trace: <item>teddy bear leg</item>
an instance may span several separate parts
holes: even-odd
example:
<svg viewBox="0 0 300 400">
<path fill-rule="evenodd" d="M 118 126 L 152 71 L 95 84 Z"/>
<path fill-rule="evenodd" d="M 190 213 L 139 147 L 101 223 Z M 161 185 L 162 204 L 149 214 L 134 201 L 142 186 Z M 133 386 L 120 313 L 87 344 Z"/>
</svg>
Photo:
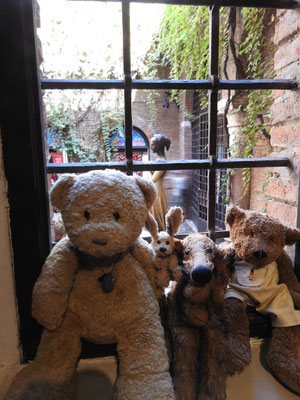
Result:
<svg viewBox="0 0 300 400">
<path fill-rule="evenodd" d="M 118 375 L 115 387 L 114 399 L 123 400 L 135 400 L 139 399 L 148 400 L 175 400 L 174 392 L 169 370 L 169 364 L 164 339 L 164 334 L 158 317 L 156 322 L 148 319 L 139 321 L 137 325 L 129 330 L 122 330 L 117 338 L 117 348 L 119 360 L 119 368 Z M 148 341 L 148 345 L 144 344 Z"/>
<path fill-rule="evenodd" d="M 250 362 L 251 360 L 251 352 L 249 332 L 249 324 L 244 305 L 242 301 L 234 297 L 230 297 L 224 300 L 224 326 L 226 330 L 225 335 L 225 343 L 227 358 L 226 363 L 228 376 L 237 373 L 241 373 Z"/>
<path fill-rule="evenodd" d="M 171 368 L 171 373 L 173 381 L 176 400 L 194 400 L 196 395 L 197 389 L 198 356 L 199 350 L 199 335 L 196 329 L 190 328 L 186 326 L 178 326 L 172 328 L 172 351 L 173 349 Z"/>
<path fill-rule="evenodd" d="M 275 377 L 276 377 L 287 387 L 300 395 L 300 326 L 293 326 L 289 327 L 274 328 L 267 356 L 267 361 Z"/>
<path fill-rule="evenodd" d="M 63 322 L 61 326 L 56 330 L 51 332 L 44 330 L 35 360 L 21 370 L 15 377 L 4 399 L 5 400 L 69 400 L 75 398 L 76 388 L 76 369 L 77 363 L 81 350 L 81 342 L 78 330 L 73 324 L 71 329 Z"/>
</svg>

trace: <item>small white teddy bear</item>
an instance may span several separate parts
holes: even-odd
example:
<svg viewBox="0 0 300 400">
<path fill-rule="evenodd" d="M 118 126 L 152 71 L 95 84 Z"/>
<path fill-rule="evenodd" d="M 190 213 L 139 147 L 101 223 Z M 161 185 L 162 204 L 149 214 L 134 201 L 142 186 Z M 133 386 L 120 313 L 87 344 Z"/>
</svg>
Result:
<svg viewBox="0 0 300 400">
<path fill-rule="evenodd" d="M 153 216 L 149 213 L 145 226 L 152 236 L 151 245 L 154 253 L 153 256 L 153 264 L 151 269 L 146 271 L 153 287 L 156 298 L 159 299 L 164 295 L 164 289 L 169 286 L 170 281 L 178 281 L 181 276 L 181 269 L 178 264 L 177 256 L 174 252 L 175 248 L 175 239 L 174 235 L 176 234 L 183 219 L 183 213 L 181 208 L 175 206 L 170 208 L 165 218 L 166 222 L 166 231 L 158 232 L 158 226 L 156 221 Z"/>
</svg>

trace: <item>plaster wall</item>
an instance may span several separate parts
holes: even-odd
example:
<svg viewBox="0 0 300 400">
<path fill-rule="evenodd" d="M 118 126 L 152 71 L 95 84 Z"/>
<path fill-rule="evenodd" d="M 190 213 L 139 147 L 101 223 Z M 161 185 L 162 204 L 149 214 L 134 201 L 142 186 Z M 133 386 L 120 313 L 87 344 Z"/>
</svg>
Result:
<svg viewBox="0 0 300 400">
<path fill-rule="evenodd" d="M 2 144 L 0 140 L 0 277 L 0 322 L 0 367 L 6 365 L 15 364 L 20 362 L 20 356 L 18 338 L 17 312 L 14 289 L 13 266 L 13 261 L 10 236 L 9 211 L 9 206 L 7 196 L 7 184 L 4 173 L 2 154 Z"/>
</svg>

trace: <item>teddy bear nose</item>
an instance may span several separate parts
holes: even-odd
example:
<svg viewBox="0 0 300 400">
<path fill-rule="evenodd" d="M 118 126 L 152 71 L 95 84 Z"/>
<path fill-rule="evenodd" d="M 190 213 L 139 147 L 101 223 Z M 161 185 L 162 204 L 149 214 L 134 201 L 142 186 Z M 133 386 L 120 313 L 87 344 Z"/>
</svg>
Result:
<svg viewBox="0 0 300 400">
<path fill-rule="evenodd" d="M 267 257 L 267 253 L 266 252 L 262 250 L 259 250 L 253 253 L 253 255 L 258 259 L 262 259 Z"/>
<path fill-rule="evenodd" d="M 206 266 L 196 266 L 198 267 L 194 268 L 191 275 L 193 280 L 196 284 L 205 284 L 210 282 L 212 277 L 212 272 L 210 268 Z"/>
<path fill-rule="evenodd" d="M 92 242 L 97 245 L 103 245 L 103 246 L 107 244 L 107 240 L 95 239 L 93 239 Z"/>
<path fill-rule="evenodd" d="M 166 247 L 162 246 L 161 248 L 160 246 L 160 252 L 164 252 L 162 253 L 166 252 Z"/>
</svg>

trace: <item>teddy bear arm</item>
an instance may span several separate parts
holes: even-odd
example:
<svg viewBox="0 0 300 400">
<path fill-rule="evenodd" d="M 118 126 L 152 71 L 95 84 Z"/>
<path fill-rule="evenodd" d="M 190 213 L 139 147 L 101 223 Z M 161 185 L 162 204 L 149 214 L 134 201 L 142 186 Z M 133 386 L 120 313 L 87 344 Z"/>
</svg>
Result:
<svg viewBox="0 0 300 400">
<path fill-rule="evenodd" d="M 289 290 L 294 302 L 296 308 L 300 309 L 300 285 L 294 272 L 294 268 L 291 260 L 287 253 L 284 250 L 283 252 L 277 261 L 277 264 L 279 273 L 279 277 L 280 283 L 286 284 Z"/>
<path fill-rule="evenodd" d="M 55 330 L 60 324 L 67 307 L 69 297 L 78 268 L 78 262 L 75 253 L 70 246 L 67 238 L 59 242 L 52 251 L 45 262 L 40 275 L 33 289 L 32 302 L 32 315 L 38 322 L 49 330 Z"/>
<path fill-rule="evenodd" d="M 137 261 L 144 267 L 152 266 L 154 254 L 150 244 L 143 239 L 142 238 L 138 238 L 134 245 L 132 249 L 132 254 Z"/>
<path fill-rule="evenodd" d="M 158 262 L 156 267 L 161 269 L 156 272 L 156 277 L 155 282 L 158 287 L 164 287 L 164 288 L 168 287 L 170 281 L 170 277 L 167 268 L 167 266 L 165 265 L 160 266 L 160 263 Z"/>
<path fill-rule="evenodd" d="M 250 362 L 251 360 L 251 352 L 249 332 L 249 324 L 244 305 L 241 300 L 234 298 L 228 298 L 224 301 L 223 310 L 224 325 L 223 328 L 223 340 L 226 356 L 226 368 L 228 376 L 237 373 L 241 373 Z"/>
</svg>

